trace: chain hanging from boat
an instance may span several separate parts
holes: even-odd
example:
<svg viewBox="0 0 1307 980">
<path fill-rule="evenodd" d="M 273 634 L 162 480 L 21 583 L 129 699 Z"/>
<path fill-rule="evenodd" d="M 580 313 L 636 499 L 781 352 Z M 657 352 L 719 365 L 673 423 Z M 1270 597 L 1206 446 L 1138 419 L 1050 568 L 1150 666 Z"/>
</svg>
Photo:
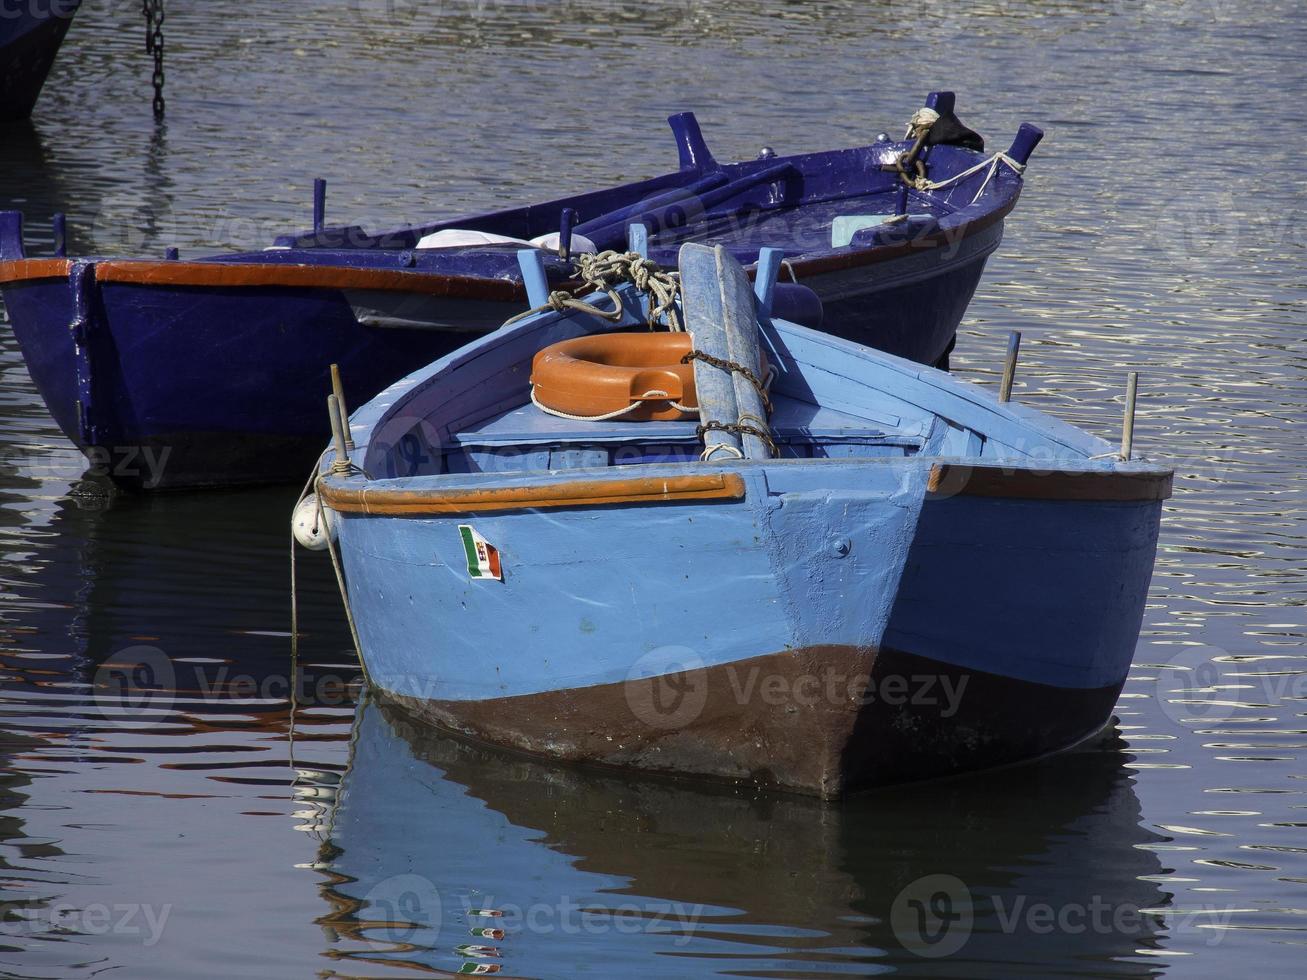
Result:
<svg viewBox="0 0 1307 980">
<path fill-rule="evenodd" d="M 684 329 L 675 305 L 680 289 L 679 273 L 664 271 L 658 264 L 635 252 L 619 252 L 610 250 L 595 254 L 584 253 L 578 256 L 579 275 L 586 290 L 604 291 L 613 303 L 613 309 L 605 310 L 577 298 L 576 293 L 563 290 L 551 292 L 546 303 L 510 318 L 506 325 L 547 310 L 562 312 L 569 309 L 582 311 L 616 322 L 622 318 L 625 309 L 616 287 L 628 281 L 649 296 L 648 326 L 653 330 L 663 319 L 670 331 L 678 332 Z"/>
<path fill-rule="evenodd" d="M 164 37 L 162 29 L 165 17 L 164 0 L 143 0 L 143 12 L 146 22 L 146 53 L 154 58 L 152 78 L 153 92 L 153 113 L 156 120 L 160 120 L 164 117 L 166 103 L 163 95 L 165 80 L 163 63 L 164 57 Z"/>
</svg>

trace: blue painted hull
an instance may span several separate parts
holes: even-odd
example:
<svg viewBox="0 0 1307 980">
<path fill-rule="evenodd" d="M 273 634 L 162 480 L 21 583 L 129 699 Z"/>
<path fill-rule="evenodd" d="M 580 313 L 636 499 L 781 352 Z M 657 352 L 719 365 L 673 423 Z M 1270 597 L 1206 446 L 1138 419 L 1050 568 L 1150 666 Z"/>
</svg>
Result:
<svg viewBox="0 0 1307 980">
<path fill-rule="evenodd" d="M 324 473 L 318 492 L 331 513 L 362 657 L 374 689 L 430 721 L 469 736 L 573 761 L 722 778 L 831 797 L 868 785 L 926 778 L 1031 759 L 1090 739 L 1106 725 L 1134 655 L 1170 474 L 1144 463 L 1115 461 L 1104 442 L 1031 410 L 1004 403 L 946 375 L 788 324 L 763 322 L 768 362 L 776 369 L 767 419 L 777 458 L 699 461 L 700 435 L 692 421 L 584 422 L 546 414 L 532 404 L 527 385 L 532 352 L 551 343 L 611 328 L 589 315 L 548 313 L 500 331 L 399 382 L 353 415 L 354 469 Z M 489 566 L 471 549 L 472 533 L 496 556 Z"/>
<path fill-rule="evenodd" d="M 340 364 L 349 404 L 362 404 L 398 377 L 453 350 L 522 309 L 523 303 L 451 303 L 446 315 L 451 324 L 478 324 L 473 330 L 383 326 L 360 323 L 350 296 L 343 290 L 279 288 L 204 288 L 105 283 L 90 300 L 95 318 L 85 353 L 80 356 L 69 328 L 75 317 L 76 289 L 67 279 L 40 279 L 4 286 L 5 307 L 35 384 L 64 434 L 88 456 L 91 472 L 140 489 L 216 486 L 303 480 L 327 436 L 321 405 L 329 386 L 329 364 Z M 858 273 L 832 273 L 807 283 L 823 299 L 821 327 L 833 335 L 888 350 L 919 362 L 944 357 L 1002 227 L 998 225 L 959 255 L 930 254 L 897 277 L 888 267 L 884 289 L 865 282 Z M 158 478 L 136 464 L 146 456 L 167 460 Z M 78 388 L 83 376 L 93 379 L 88 392 Z M 79 399 L 89 415 L 84 424 L 79 413 Z"/>
<path fill-rule="evenodd" d="M 52 0 L 48 3 L 17 3 L 6 6 L 0 19 L 0 120 L 24 119 L 30 116 L 59 48 L 80 5 L 80 0 Z"/>
<path fill-rule="evenodd" d="M 554 515 L 523 511 L 475 518 L 476 530 L 499 548 L 506 572 L 502 584 L 468 580 L 457 526 L 468 519 L 345 518 L 339 532 L 350 596 L 372 685 L 443 727 L 524 749 L 538 748 L 540 716 L 569 722 L 548 736 L 550 754 L 567 759 L 728 778 L 835 796 L 865 785 L 921 778 L 1017 761 L 1075 744 L 1106 725 L 1131 661 L 1152 568 L 1161 504 L 1056 503 L 965 497 L 926 501 L 927 464 L 834 464 L 756 466 L 747 472 L 746 502 Z"/>
<path fill-rule="evenodd" d="M 75 287 L 62 280 L 46 280 L 5 289 L 6 306 L 32 378 L 61 430 L 88 456 L 89 474 L 144 489 L 303 481 L 317 458 L 323 437 L 322 402 L 330 388 L 329 365 L 338 363 L 347 382 L 347 398 L 358 404 L 416 364 L 444 355 L 468 339 L 466 334 L 378 329 L 360 325 L 340 292 L 277 289 L 187 290 L 108 285 L 100 290 L 85 343 L 78 345 L 69 326 L 76 318 Z M 292 329 L 286 320 L 289 308 L 297 319 Z"/>
<path fill-rule="evenodd" d="M 514 236 L 539 235 L 567 207 L 586 215 L 625 214 L 650 226 L 650 256 L 667 268 L 675 265 L 676 248 L 687 238 L 724 241 L 738 260 L 754 263 L 763 244 L 786 247 L 793 276 L 820 299 L 822 330 L 926 364 L 942 363 L 1022 185 L 1019 174 L 1003 170 L 990 181 L 979 174 L 941 193 L 912 192 L 913 221 L 869 230 L 848 246 L 832 247 L 831 223 L 842 211 L 893 210 L 901 196 L 897 176 L 883 174 L 877 162 L 902 148 L 898 143 L 725 165 L 692 154 L 680 170 L 653 179 L 538 205 L 371 236 L 356 228 L 326 228 L 280 238 L 274 249 L 187 262 L 89 262 L 85 268 L 67 260 L 24 258 L 20 215 L 4 214 L 0 237 L 0 288 L 30 371 L 55 420 L 98 470 L 125 484 L 149 489 L 302 480 L 327 434 L 320 409 L 330 363 L 341 364 L 350 405 L 369 399 L 396 378 L 493 329 L 524 308 L 526 296 L 512 246 L 418 248 L 423 237 L 455 226 Z M 937 175 L 960 172 L 982 159 L 977 153 L 942 144 L 928 150 Z M 555 287 L 569 281 L 573 268 L 551 253 L 545 271 Z M 147 454 L 168 463 L 145 480 L 132 461 Z M 75 344 L 68 330 L 82 315 L 86 343 Z M 640 212 L 641 203 L 669 197 L 677 202 Z M 598 237 L 618 235 L 626 218 L 618 218 Z M 693 222 L 681 215 L 692 203 L 699 209 Z M 758 177 L 777 172 L 789 175 L 768 183 Z"/>
</svg>

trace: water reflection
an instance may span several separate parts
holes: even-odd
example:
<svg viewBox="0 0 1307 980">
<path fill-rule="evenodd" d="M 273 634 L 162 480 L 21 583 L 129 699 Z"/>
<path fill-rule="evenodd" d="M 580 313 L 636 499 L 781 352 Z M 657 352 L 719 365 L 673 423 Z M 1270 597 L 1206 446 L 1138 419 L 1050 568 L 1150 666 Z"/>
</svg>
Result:
<svg viewBox="0 0 1307 980">
<path fill-rule="evenodd" d="M 324 821 L 319 865 L 330 910 L 318 921 L 331 931 L 330 957 L 419 971 L 456 971 L 465 963 L 484 963 L 515 976 L 571 976 L 600 963 L 605 973 L 647 976 L 838 976 L 903 971 L 915 976 L 979 975 L 1002 962 L 1005 976 L 1027 967 L 1044 977 L 1087 970 L 1099 976 L 1152 976 L 1158 969 L 1144 954 L 1161 947 L 1170 895 L 1152 880 L 1162 868 L 1149 846 L 1163 837 L 1140 826 L 1140 808 L 1118 747 L 1104 746 L 1048 763 L 971 779 L 865 795 L 836 808 L 802 798 L 745 796 L 724 789 L 625 777 L 536 762 L 435 733 L 392 706 L 369 702 L 358 711 L 350 763 L 339 794 Z"/>
</svg>

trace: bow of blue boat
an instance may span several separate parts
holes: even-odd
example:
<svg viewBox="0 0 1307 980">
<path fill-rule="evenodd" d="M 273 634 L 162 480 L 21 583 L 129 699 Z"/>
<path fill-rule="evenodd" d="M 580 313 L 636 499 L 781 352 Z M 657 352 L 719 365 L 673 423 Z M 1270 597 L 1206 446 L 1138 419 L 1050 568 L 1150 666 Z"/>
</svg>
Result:
<svg viewBox="0 0 1307 980">
<path fill-rule="evenodd" d="M 648 229 L 650 258 L 665 266 L 675 266 L 678 248 L 689 241 L 725 246 L 737 261 L 752 267 L 764 245 L 784 249 L 788 276 L 813 288 L 825 304 L 825 331 L 927 364 L 942 363 L 988 258 L 1001 241 L 1003 219 L 1017 205 L 1028 160 L 1044 135 L 1038 127 L 1024 123 L 1006 151 L 985 153 L 983 139 L 956 120 L 954 92 L 933 92 L 900 142 L 883 135 L 869 145 L 784 156 L 765 146 L 756 160 L 723 165 L 715 159 L 692 112 L 668 117 L 677 142 L 680 169 L 648 180 L 542 203 L 372 234 L 357 226 L 325 226 L 325 186 L 318 182 L 313 230 L 277 238 L 273 251 L 216 257 L 218 261 L 323 264 L 410 269 L 463 281 L 462 290 L 484 280 L 518 280 L 512 253 L 515 247 L 544 244 L 565 256 L 543 255 L 551 282 L 564 283 L 574 268 L 564 257 L 573 250 L 623 249 L 631 223 Z M 383 306 L 367 313 L 380 323 L 388 319 Z"/>
<path fill-rule="evenodd" d="M 1112 446 L 1071 426 L 938 372 L 767 316 L 768 285 L 778 263 L 766 257 L 757 290 L 762 344 L 770 368 L 767 458 L 704 457 L 706 429 L 696 418 L 644 421 L 570 419 L 540 408 L 532 392 L 533 359 L 544 347 L 597 334 L 648 329 L 637 290 L 623 289 L 625 314 L 616 324 L 579 309 L 530 315 L 396 383 L 352 416 L 350 460 L 326 464 L 317 487 L 330 540 L 336 541 L 362 659 L 375 689 L 440 725 L 491 741 L 567 759 L 757 782 L 832 797 L 869 784 L 909 780 L 1018 761 L 1067 747 L 1097 733 L 1108 720 L 1133 654 L 1154 557 L 1161 502 L 1170 492 L 1170 471 L 1145 461 L 1120 459 Z M 537 269 L 534 290 L 548 289 Z"/>
</svg>

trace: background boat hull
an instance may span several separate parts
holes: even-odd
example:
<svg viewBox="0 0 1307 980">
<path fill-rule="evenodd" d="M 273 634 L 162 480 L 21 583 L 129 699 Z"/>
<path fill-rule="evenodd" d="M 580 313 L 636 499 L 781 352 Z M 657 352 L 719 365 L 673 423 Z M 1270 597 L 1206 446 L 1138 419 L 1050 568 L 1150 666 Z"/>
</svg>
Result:
<svg viewBox="0 0 1307 980">
<path fill-rule="evenodd" d="M 76 283 L 68 277 L 10 281 L 3 289 L 6 306 L 30 372 L 51 413 L 69 439 L 89 458 L 91 472 L 137 490 L 301 481 L 330 437 L 324 403 L 330 390 L 329 365 L 340 364 L 349 406 L 361 405 L 399 377 L 457 349 L 526 307 L 525 296 L 517 303 L 458 296 L 282 286 L 196 286 L 114 281 L 96 283 L 86 298 L 89 325 L 85 345 L 77 345 L 69 328 L 76 316 Z M 800 281 L 822 298 L 822 330 L 929 364 L 945 356 L 989 255 L 1002 237 L 999 223 L 958 244 L 912 252 L 892 262 L 825 271 Z M 814 317 L 800 293 L 782 284 L 776 294 L 776 316 L 812 323 Z"/>
<path fill-rule="evenodd" d="M 1000 221 L 957 242 L 936 248 L 908 250 L 907 254 L 888 262 L 801 275 L 800 281 L 815 291 L 823 302 L 823 332 L 927 365 L 947 367 L 947 355 L 953 346 L 957 329 L 977 289 L 987 261 L 1001 242 L 1003 225 Z"/>
<path fill-rule="evenodd" d="M 91 472 L 130 487 L 149 489 L 298 481 L 306 478 L 329 436 L 325 406 L 332 362 L 340 365 L 349 405 L 360 405 L 398 377 L 467 343 L 467 333 L 373 327 L 358 324 L 346 295 L 334 289 L 165 287 L 107 283 L 98 289 L 85 348 L 75 343 L 70 327 L 75 315 L 74 286 L 64 278 L 8 285 L 3 293 L 12 324 L 34 382 L 62 431 L 89 459 Z M 147 459 L 162 461 L 161 468 L 142 465 Z"/>
<path fill-rule="evenodd" d="M 58 51 L 81 0 L 51 0 L 51 2 L 7 5 L 0 23 L 0 122 L 29 118 Z"/>
</svg>

